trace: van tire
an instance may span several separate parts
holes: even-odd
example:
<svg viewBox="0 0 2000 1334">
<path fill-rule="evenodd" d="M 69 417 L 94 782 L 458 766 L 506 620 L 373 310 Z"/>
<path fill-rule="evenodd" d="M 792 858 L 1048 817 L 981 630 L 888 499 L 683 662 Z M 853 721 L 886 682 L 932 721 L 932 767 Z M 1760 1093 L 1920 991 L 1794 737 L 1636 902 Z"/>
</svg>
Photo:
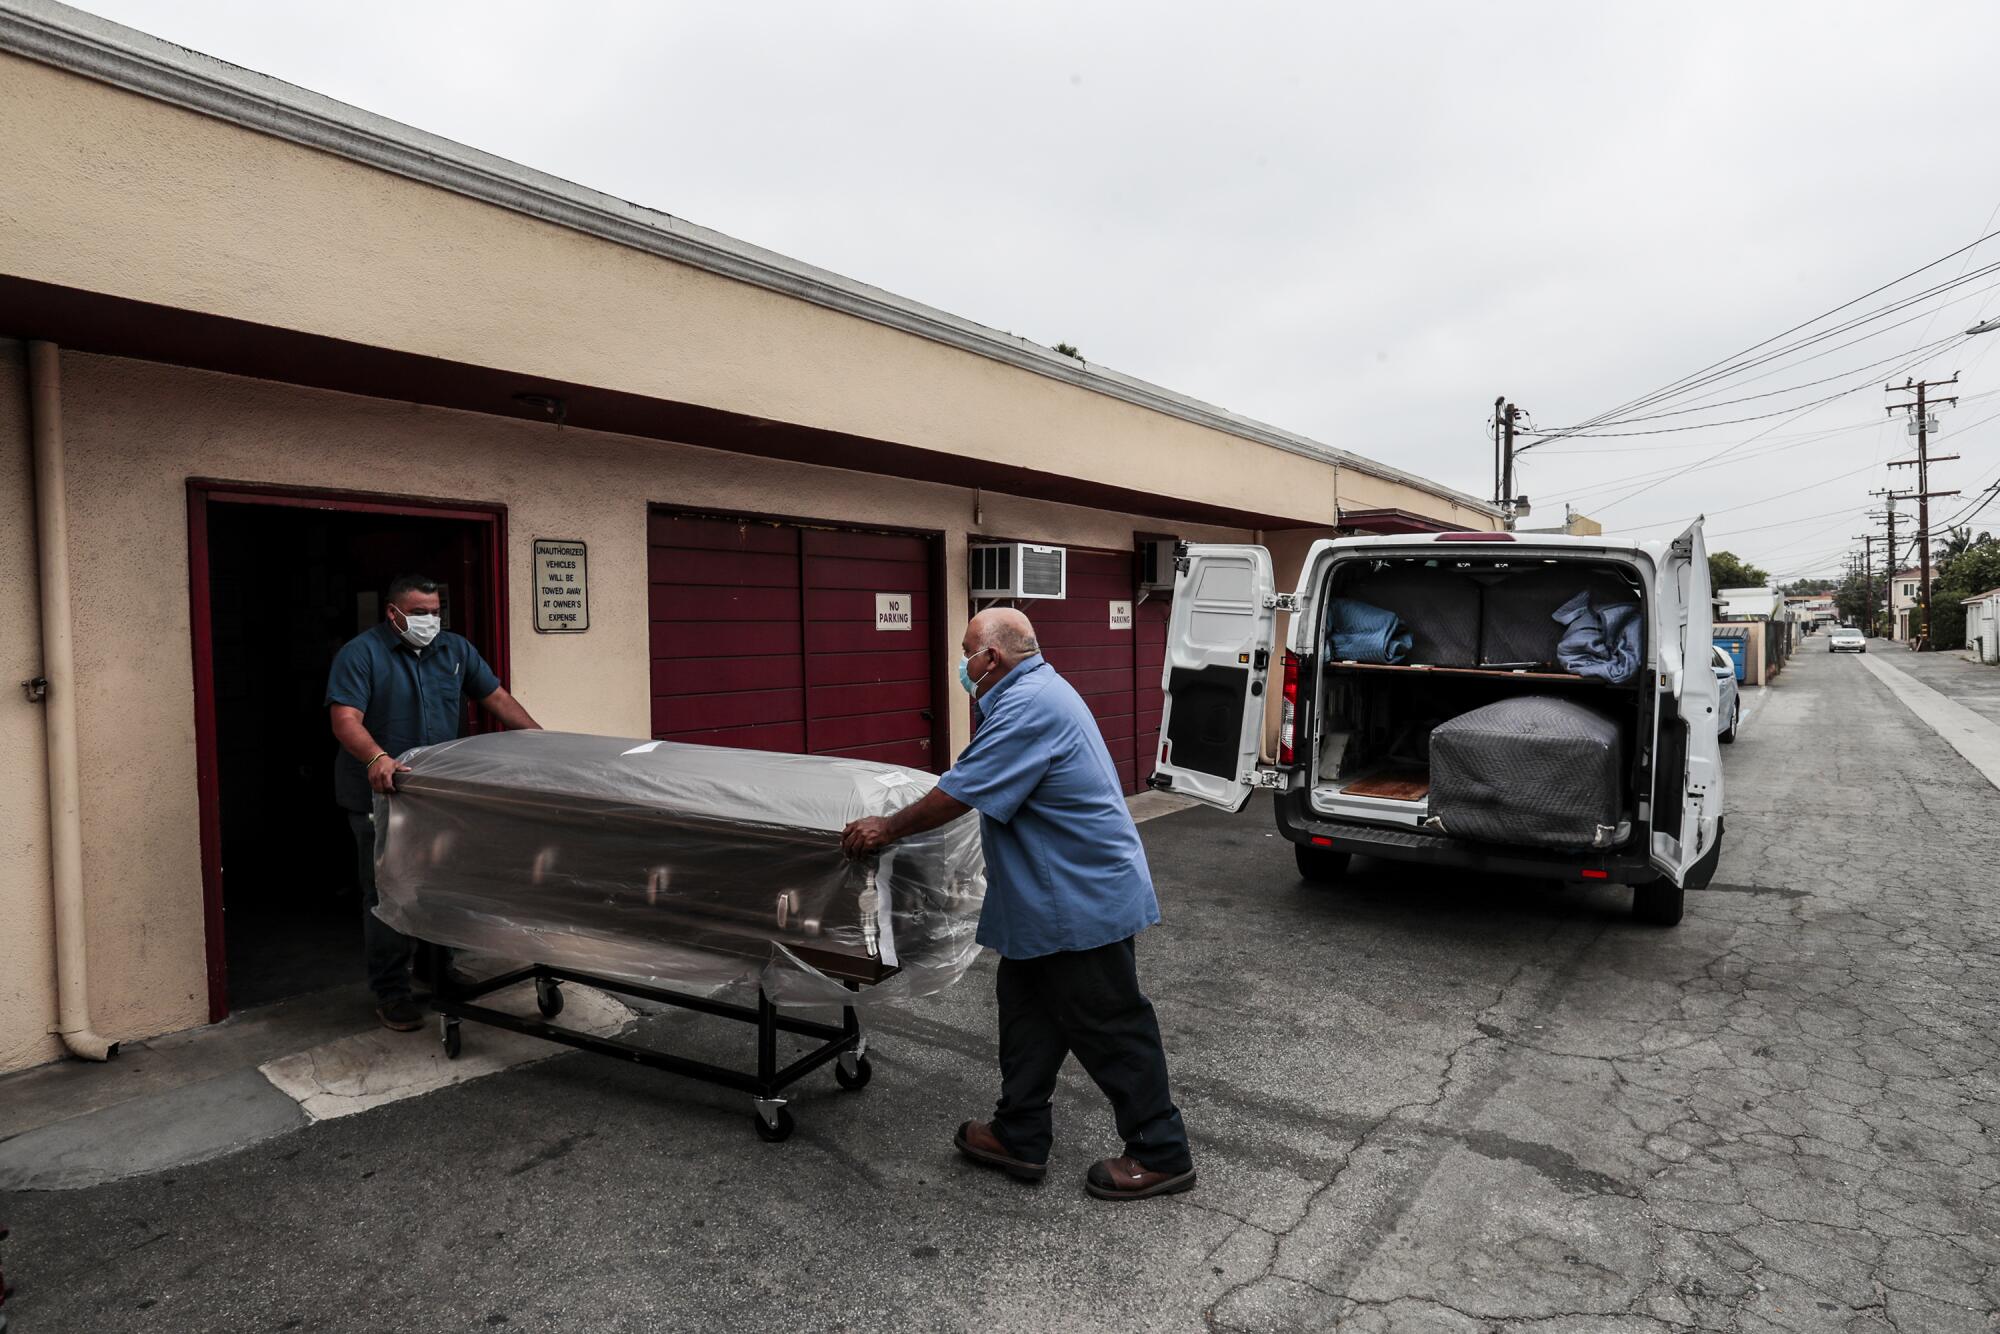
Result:
<svg viewBox="0 0 2000 1334">
<path fill-rule="evenodd" d="M 1339 883 L 1345 878 L 1351 854 L 1300 844 L 1294 844 L 1295 859 L 1299 874 L 1307 882 L 1326 885 Z"/>
<path fill-rule="evenodd" d="M 1634 886 L 1633 895 L 1633 914 L 1636 919 L 1646 924 L 1664 927 L 1674 927 L 1683 919 L 1685 892 L 1683 887 L 1664 878 L 1650 883 Z"/>
</svg>

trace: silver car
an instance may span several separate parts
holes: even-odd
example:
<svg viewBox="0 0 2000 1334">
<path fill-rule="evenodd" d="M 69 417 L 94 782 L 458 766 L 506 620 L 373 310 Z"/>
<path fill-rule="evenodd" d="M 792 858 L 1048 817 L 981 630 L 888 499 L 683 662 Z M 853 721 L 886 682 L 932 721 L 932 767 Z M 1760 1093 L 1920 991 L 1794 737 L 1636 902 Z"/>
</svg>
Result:
<svg viewBox="0 0 2000 1334">
<path fill-rule="evenodd" d="M 1829 652 L 1851 651 L 1856 652 L 1866 652 L 1866 638 L 1858 628 L 1842 626 L 1832 631 L 1829 640 Z"/>
<path fill-rule="evenodd" d="M 1719 741 L 1732 744 L 1736 738 L 1740 712 L 1740 696 L 1734 661 L 1726 650 L 1717 645 L 1712 647 L 1714 673 L 1718 684 L 1718 701 L 1717 712 Z"/>
</svg>

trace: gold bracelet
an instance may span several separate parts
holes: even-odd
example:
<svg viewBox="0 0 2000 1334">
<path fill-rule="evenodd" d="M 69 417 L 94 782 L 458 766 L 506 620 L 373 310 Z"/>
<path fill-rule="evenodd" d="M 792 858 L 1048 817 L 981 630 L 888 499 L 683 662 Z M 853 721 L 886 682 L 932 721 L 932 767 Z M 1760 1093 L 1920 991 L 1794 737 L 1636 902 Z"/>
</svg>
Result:
<svg viewBox="0 0 2000 1334">
<path fill-rule="evenodd" d="M 376 761 L 382 758 L 389 757 L 389 752 L 383 751 L 378 753 L 374 756 L 364 765 L 364 769 L 371 768 Z"/>
</svg>

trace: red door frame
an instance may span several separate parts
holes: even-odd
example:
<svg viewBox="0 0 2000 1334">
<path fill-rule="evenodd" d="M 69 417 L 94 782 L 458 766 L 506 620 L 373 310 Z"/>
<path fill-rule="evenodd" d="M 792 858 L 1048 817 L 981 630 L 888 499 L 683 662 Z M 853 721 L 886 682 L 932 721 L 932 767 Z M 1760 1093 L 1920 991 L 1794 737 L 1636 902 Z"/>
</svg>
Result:
<svg viewBox="0 0 2000 1334">
<path fill-rule="evenodd" d="M 202 871 L 209 1022 L 216 1022 L 228 1015 L 222 884 L 219 775 L 207 510 L 212 502 L 473 521 L 486 526 L 482 554 L 489 574 L 487 604 L 479 610 L 493 628 L 490 663 L 503 685 L 510 684 L 507 605 L 507 511 L 503 505 L 340 490 L 329 490 L 192 478 L 187 481 L 192 654 L 195 701 L 197 784 Z"/>
</svg>

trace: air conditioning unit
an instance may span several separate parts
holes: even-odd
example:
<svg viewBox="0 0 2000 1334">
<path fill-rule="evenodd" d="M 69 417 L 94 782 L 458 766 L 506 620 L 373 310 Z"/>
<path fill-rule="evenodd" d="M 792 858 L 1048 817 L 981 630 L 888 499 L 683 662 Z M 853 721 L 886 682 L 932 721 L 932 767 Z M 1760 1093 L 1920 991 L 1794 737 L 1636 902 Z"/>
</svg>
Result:
<svg viewBox="0 0 2000 1334">
<path fill-rule="evenodd" d="M 1171 593 L 1174 587 L 1177 572 L 1176 561 L 1178 539 L 1155 539 L 1140 542 L 1138 557 L 1139 564 L 1138 587 L 1142 593 Z"/>
<path fill-rule="evenodd" d="M 970 592 L 974 599 L 1060 599 L 1066 596 L 1066 553 L 1064 548 L 1024 543 L 974 544 L 969 552 Z"/>
</svg>

